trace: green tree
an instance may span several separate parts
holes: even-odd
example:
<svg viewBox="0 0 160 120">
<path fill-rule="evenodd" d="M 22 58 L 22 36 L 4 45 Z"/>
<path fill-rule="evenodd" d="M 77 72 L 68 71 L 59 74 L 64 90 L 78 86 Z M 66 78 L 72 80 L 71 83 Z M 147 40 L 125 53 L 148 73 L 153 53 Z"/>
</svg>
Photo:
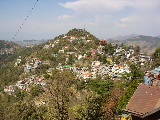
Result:
<svg viewBox="0 0 160 120">
<path fill-rule="evenodd" d="M 96 93 L 96 92 L 90 91 L 92 92 L 88 92 L 82 104 L 80 105 L 76 105 L 72 107 L 73 115 L 74 113 L 74 118 L 77 120 L 99 120 L 102 116 L 102 108 L 101 110 L 102 102 L 102 96 Z"/>
<path fill-rule="evenodd" d="M 46 110 L 48 111 L 46 115 L 48 120 L 53 120 L 51 119 L 60 120 L 68 120 L 69 118 L 68 113 L 69 103 L 69 99 L 71 95 L 69 91 L 69 87 L 74 83 L 73 75 L 70 72 L 66 71 L 58 71 L 57 70 L 53 71 L 52 81 L 51 79 L 50 83 L 50 86 L 48 92 L 49 96 L 50 96 L 48 109 Z"/>
<path fill-rule="evenodd" d="M 127 104 L 135 91 L 137 88 L 139 84 L 139 83 L 143 81 L 143 71 L 142 73 L 140 65 L 134 63 L 130 63 L 129 66 L 130 66 L 131 74 L 129 74 L 133 77 L 132 78 L 129 82 L 130 83 L 126 82 L 124 83 L 127 84 L 122 86 L 126 87 L 125 86 L 127 87 L 123 94 L 118 101 L 117 108 L 118 111 L 121 112 L 122 112 L 122 108 L 123 110 Z"/>
<path fill-rule="evenodd" d="M 75 62 L 74 61 L 73 55 L 69 55 L 68 62 L 67 60 L 67 65 L 71 65 Z"/>
<path fill-rule="evenodd" d="M 159 67 L 160 65 L 160 61 L 159 63 L 160 59 L 160 48 L 157 48 L 153 54 L 152 55 L 153 60 L 154 60 L 152 64 L 152 68 Z"/>
<path fill-rule="evenodd" d="M 131 81 L 130 85 L 128 87 L 125 91 L 123 95 L 122 95 L 118 101 L 117 108 L 118 112 L 121 113 L 122 111 L 128 103 L 133 94 L 137 88 L 139 84 L 142 80 L 143 79 L 133 79 L 135 80 Z"/>
<path fill-rule="evenodd" d="M 43 87 L 40 85 L 34 85 L 36 86 L 32 86 L 30 90 L 30 93 L 32 97 L 38 96 L 40 93 L 44 92 Z"/>
<path fill-rule="evenodd" d="M 95 80 L 91 80 L 88 84 L 88 89 L 92 89 L 90 90 L 94 91 L 103 96 L 106 96 L 110 89 L 113 88 L 114 82 L 113 84 L 113 80 L 109 79 L 93 79 Z"/>
<path fill-rule="evenodd" d="M 141 66 L 139 64 L 133 63 L 129 63 L 130 70 L 131 70 L 132 77 L 133 81 L 135 79 L 139 79 L 143 78 L 143 73 L 141 69 Z"/>
<path fill-rule="evenodd" d="M 27 96 L 27 92 L 24 90 L 22 90 L 18 88 L 16 88 L 14 94 L 17 100 L 23 100 L 25 96 L 26 97 Z"/>
<path fill-rule="evenodd" d="M 35 103 L 29 102 L 25 102 L 19 101 L 11 105 L 6 107 L 5 111 L 4 120 L 44 120 L 43 115 L 46 111 L 44 107 L 39 107 L 38 109 L 38 107 L 33 104 Z"/>
<path fill-rule="evenodd" d="M 110 42 L 110 44 L 106 44 L 104 48 L 105 54 L 112 55 L 113 55 L 113 54 L 115 50 L 114 51 L 115 47 L 114 48 Z"/>
</svg>

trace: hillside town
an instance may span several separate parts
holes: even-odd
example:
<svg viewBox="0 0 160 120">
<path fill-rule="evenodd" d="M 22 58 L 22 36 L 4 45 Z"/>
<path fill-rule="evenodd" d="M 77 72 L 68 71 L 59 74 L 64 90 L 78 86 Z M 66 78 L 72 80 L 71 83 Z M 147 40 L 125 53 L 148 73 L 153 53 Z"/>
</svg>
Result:
<svg viewBox="0 0 160 120">
<path fill-rule="evenodd" d="M 75 60 L 75 64 L 71 65 L 67 65 L 62 66 L 60 62 L 56 68 L 50 68 L 46 71 L 49 76 L 53 69 L 62 70 L 67 69 L 74 73 L 76 78 L 81 79 L 87 79 L 92 78 L 94 79 L 99 76 L 103 77 L 108 76 L 112 77 L 115 80 L 120 80 L 125 73 L 130 73 L 130 69 L 128 65 L 125 62 L 129 61 L 137 63 L 143 66 L 145 64 L 152 61 L 153 60 L 149 57 L 151 56 L 146 56 L 141 53 L 140 55 L 135 56 L 134 53 L 134 49 L 129 49 L 128 51 L 124 50 L 121 46 L 117 46 L 113 54 L 115 56 L 120 56 L 121 59 L 126 59 L 124 60 L 126 61 L 122 63 L 117 64 L 111 60 L 111 56 L 107 55 L 106 54 L 107 58 L 106 58 L 109 63 L 110 64 L 103 64 L 102 62 L 94 60 L 92 62 L 92 60 L 96 53 L 103 55 L 104 53 L 103 48 L 105 47 L 100 44 L 97 49 L 92 49 L 89 51 L 91 54 L 90 56 L 85 54 L 84 55 L 76 53 L 77 52 L 67 52 L 64 50 L 68 48 L 68 46 L 63 46 L 61 50 L 60 48 L 57 54 L 52 54 L 52 56 L 56 57 L 59 55 L 65 55 L 66 59 L 65 63 L 67 63 L 69 55 L 74 54 L 77 58 L 77 60 Z M 14 85 L 6 86 L 4 89 L 5 92 L 10 93 L 14 93 L 14 89 L 13 86 L 17 86 L 21 89 L 27 90 L 31 85 L 35 84 L 35 85 L 39 84 L 43 86 L 45 85 L 44 81 L 45 81 L 44 77 L 40 79 L 38 77 L 32 77 L 37 75 L 35 75 L 27 77 L 23 80 L 19 81 Z M 22 65 L 24 68 L 24 72 L 27 73 L 35 71 L 40 65 L 47 65 L 51 63 L 48 61 L 42 61 L 37 58 L 31 58 L 33 59 L 26 60 L 24 65 Z M 59 40 L 55 40 L 57 41 L 54 41 L 54 44 L 44 45 L 43 49 L 50 49 L 56 47 L 56 44 L 60 43 L 59 42 Z M 148 77 L 148 73 L 145 73 L 145 80 L 145 84 L 151 84 L 151 82 L 149 78 Z M 156 76 L 155 74 L 159 73 L 160 69 L 158 68 L 154 68 L 156 69 L 151 71 L 153 74 L 149 76 Z M 21 56 L 19 56 L 19 57 L 15 63 L 15 67 L 19 64 L 21 63 Z M 76 38 L 72 36 L 66 36 L 63 38 L 70 38 L 70 42 Z M 88 61 L 83 61 L 83 57 L 84 58 L 92 59 L 91 60 L 90 64 Z M 108 43 L 103 40 L 99 40 L 99 43 L 111 44 L 109 43 Z M 80 67 L 76 66 L 76 63 L 83 65 Z M 116 46 L 113 43 L 112 46 Z M 148 83 L 146 83 L 147 80 Z"/>
<path fill-rule="evenodd" d="M 134 87 L 135 91 L 131 97 L 123 108 L 122 113 L 114 118 L 118 120 L 137 120 L 147 118 L 146 120 L 158 112 L 160 107 L 159 102 L 158 94 L 160 93 L 155 92 L 159 90 L 160 82 L 160 66 L 153 69 L 151 68 L 151 64 L 154 60 L 152 57 L 143 53 L 140 53 L 139 49 L 135 47 L 130 47 L 109 43 L 104 40 L 98 40 L 89 34 L 85 35 L 73 35 L 70 32 L 73 32 L 77 31 L 86 34 L 84 30 L 80 29 L 73 29 L 67 34 L 58 36 L 54 40 L 50 40 L 44 44 L 39 45 L 39 50 L 34 49 L 33 53 L 26 57 L 20 56 L 14 61 L 14 68 L 22 68 L 23 72 L 19 80 L 12 84 L 5 86 L 4 87 L 3 91 L 9 95 L 15 96 L 17 89 L 19 89 L 30 93 L 32 89 L 36 86 L 40 86 L 46 93 L 51 86 L 51 79 L 56 72 L 60 74 L 66 71 L 72 74 L 74 79 L 80 82 L 84 85 L 90 85 L 92 81 L 100 80 L 106 81 L 113 80 L 114 84 L 118 84 L 122 82 L 122 86 L 123 85 L 128 83 L 128 86 L 132 85 L 132 81 L 136 78 L 133 73 L 139 70 L 139 69 L 133 71 L 130 64 L 136 65 L 140 67 L 143 72 L 143 79 L 140 78 L 140 81 L 137 85 L 137 87 Z M 82 93 L 75 89 L 75 84 L 70 89 L 73 91 L 69 94 L 75 94 L 76 99 L 72 98 L 75 103 L 82 103 L 84 98 L 84 94 L 87 94 L 86 87 L 83 88 Z M 42 97 L 34 98 L 35 105 L 39 106 L 50 103 Z M 147 110 L 139 110 L 140 106 L 145 108 L 142 103 L 142 99 L 144 104 L 146 102 L 145 104 L 151 104 L 152 102 L 152 97 L 149 95 L 153 95 L 157 101 L 153 101 L 154 103 L 147 108 Z M 118 91 L 120 92 L 115 99 L 120 99 L 118 96 L 123 95 L 125 90 L 129 89 L 126 87 Z M 140 104 L 136 107 L 133 107 L 138 98 L 137 97 L 142 93 L 146 95 L 142 96 L 137 104 Z M 117 104 L 118 100 L 115 100 L 113 105 Z M 107 111 L 108 104 L 104 107 Z M 83 46 L 79 47 L 81 43 Z M 32 48 L 35 46 L 29 46 Z M 144 93 L 149 93 L 148 95 Z M 110 102 L 114 100 L 113 98 Z M 114 94 L 116 95 L 116 91 Z"/>
</svg>

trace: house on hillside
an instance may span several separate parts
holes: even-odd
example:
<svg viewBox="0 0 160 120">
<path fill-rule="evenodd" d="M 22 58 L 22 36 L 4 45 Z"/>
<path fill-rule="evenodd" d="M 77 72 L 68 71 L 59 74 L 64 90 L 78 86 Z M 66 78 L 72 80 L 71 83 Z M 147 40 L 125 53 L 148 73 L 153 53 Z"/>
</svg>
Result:
<svg viewBox="0 0 160 120">
<path fill-rule="evenodd" d="M 44 45 L 43 49 L 49 49 L 50 47 L 50 45 Z"/>
<path fill-rule="evenodd" d="M 85 79 L 91 78 L 92 73 L 91 75 L 91 73 L 86 73 L 82 75 L 82 78 Z"/>
<path fill-rule="evenodd" d="M 65 36 L 62 38 L 67 38 L 73 40 L 74 40 L 78 37 L 72 36 Z"/>
<path fill-rule="evenodd" d="M 64 53 L 64 49 L 59 49 L 58 53 Z"/>
<path fill-rule="evenodd" d="M 132 118 L 132 120 L 160 120 L 160 88 L 156 86 L 152 86 L 143 84 L 139 84 L 139 85 L 136 90 L 132 97 L 126 106 L 126 108 L 124 110 L 125 113 L 130 114 L 131 114 Z"/>
<path fill-rule="evenodd" d="M 160 86 L 160 65 L 158 68 L 154 68 L 154 69 L 150 71 L 146 71 L 145 73 L 144 80 L 144 84 L 154 86 Z"/>
<path fill-rule="evenodd" d="M 94 54 L 98 51 L 95 50 L 94 49 L 90 50 L 91 53 Z"/>
<path fill-rule="evenodd" d="M 100 45 L 99 47 L 98 45 L 97 51 L 98 53 L 103 54 L 105 53 L 103 52 L 104 46 Z"/>
<path fill-rule="evenodd" d="M 92 66 L 100 66 L 101 62 L 99 61 L 92 61 Z"/>
<path fill-rule="evenodd" d="M 28 87 L 25 85 L 25 81 L 23 80 L 19 80 L 21 81 L 17 81 L 16 86 L 20 88 L 20 89 L 24 89 L 24 90 Z"/>
<path fill-rule="evenodd" d="M 67 46 L 63 46 L 62 49 L 67 49 L 69 47 Z"/>
<path fill-rule="evenodd" d="M 103 40 L 99 40 L 99 43 L 109 43 L 107 41 Z"/>
<path fill-rule="evenodd" d="M 9 85 L 11 86 L 5 86 L 4 88 L 4 92 L 5 92 L 10 95 L 14 94 L 15 90 L 15 86 L 13 85 Z"/>
</svg>

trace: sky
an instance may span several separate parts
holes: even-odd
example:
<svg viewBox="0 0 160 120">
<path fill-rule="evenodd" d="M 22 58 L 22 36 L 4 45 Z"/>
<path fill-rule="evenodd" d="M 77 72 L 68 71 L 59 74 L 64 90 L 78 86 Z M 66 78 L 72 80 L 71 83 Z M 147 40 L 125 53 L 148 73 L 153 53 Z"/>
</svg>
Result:
<svg viewBox="0 0 160 120">
<path fill-rule="evenodd" d="M 134 34 L 150 36 L 156 36 L 160 35 L 160 0 L 0 0 L 0 40 L 18 41 L 23 40 L 30 40 L 34 39 L 36 40 L 49 39 L 53 39 L 57 36 L 62 34 L 66 34 L 70 30 L 74 28 L 81 29 L 85 29 L 86 30 L 100 39 L 106 39 L 114 37 L 119 36 Z"/>
</svg>

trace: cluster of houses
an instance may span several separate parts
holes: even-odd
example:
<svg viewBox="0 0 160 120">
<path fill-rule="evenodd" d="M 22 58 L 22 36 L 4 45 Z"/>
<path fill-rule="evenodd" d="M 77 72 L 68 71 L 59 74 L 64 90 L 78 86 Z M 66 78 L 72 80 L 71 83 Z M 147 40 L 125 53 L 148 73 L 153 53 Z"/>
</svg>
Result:
<svg viewBox="0 0 160 120">
<path fill-rule="evenodd" d="M 145 83 L 143 84 L 154 86 L 160 86 L 160 65 L 158 68 L 154 68 L 154 69 L 150 71 L 146 71 L 145 74 L 144 79 Z"/>
<path fill-rule="evenodd" d="M 82 53 L 75 47 L 73 48 L 78 52 L 72 51 L 68 52 L 67 49 L 71 46 L 67 45 L 64 46 L 60 49 L 59 49 L 58 53 L 52 54 L 50 55 L 56 58 L 59 54 L 63 55 L 62 54 L 66 56 L 66 65 L 61 66 L 61 62 L 56 68 L 50 68 L 46 71 L 48 75 L 52 75 L 52 71 L 55 69 L 61 70 L 65 69 L 69 69 L 72 73 L 74 73 L 76 78 L 81 79 L 86 79 L 91 78 L 95 79 L 97 76 L 101 76 L 102 78 L 106 76 L 110 76 L 115 79 L 117 78 L 121 78 L 123 74 L 132 72 L 129 69 L 128 65 L 124 63 L 120 65 L 113 62 L 110 56 L 106 54 L 106 59 L 111 63 L 109 64 L 104 64 L 101 62 L 97 60 L 93 59 L 96 54 L 105 55 L 103 43 L 104 44 L 109 44 L 104 40 L 99 40 L 99 45 L 96 50 L 91 48 L 88 50 L 86 50 L 86 53 Z M 151 60 L 150 57 L 146 56 L 142 54 L 138 56 L 134 56 L 134 49 L 130 49 L 127 51 L 122 48 L 123 47 L 117 46 L 114 50 L 113 56 L 117 57 L 118 56 L 127 60 L 142 64 L 143 66 L 146 61 Z M 43 78 L 43 80 L 36 78 L 34 78 L 30 77 L 32 78 L 27 78 L 24 80 L 18 82 L 13 86 L 9 86 L 5 87 L 4 91 L 6 92 L 10 92 L 10 93 L 14 92 L 14 86 L 18 86 L 21 89 L 27 90 L 31 85 L 38 84 L 42 85 L 44 84 L 40 82 L 45 80 Z M 26 60 L 26 61 L 25 65 L 23 65 L 25 73 L 29 73 L 35 71 L 35 70 L 39 65 L 44 64 L 50 64 L 48 60 L 43 62 L 41 61 L 37 58 L 33 58 L 30 60 Z M 49 44 L 43 46 L 43 49 L 48 49 L 53 48 L 58 44 L 60 44 L 60 40 L 56 39 L 52 44 L 49 40 Z M 68 58 L 67 57 L 72 54 L 74 54 L 77 58 L 74 63 L 73 66 L 67 65 Z M 82 37 L 66 36 L 64 35 L 63 39 L 67 39 L 71 42 L 74 40 L 86 40 L 86 37 Z M 21 63 L 22 59 L 20 55 L 15 64 L 15 66 L 16 66 Z M 85 62 L 83 58 L 91 59 L 90 60 L 90 62 L 86 60 Z M 88 55 L 87 53 L 89 52 L 92 54 Z M 112 46 L 116 46 L 113 43 Z M 80 64 L 82 66 L 77 66 Z"/>
<path fill-rule="evenodd" d="M 142 53 L 141 53 L 138 55 L 134 55 L 134 51 L 135 53 L 134 49 L 130 49 L 127 51 L 123 49 L 123 48 L 118 46 L 115 50 L 114 54 L 112 55 L 119 56 L 120 56 L 126 60 L 134 62 L 139 64 L 143 66 L 143 64 L 144 66 L 146 62 L 151 61 L 152 61 L 151 57 L 147 55 L 145 55 Z"/>
<path fill-rule="evenodd" d="M 41 61 L 36 58 L 31 59 L 33 60 L 27 60 L 25 65 L 23 65 L 24 69 L 24 72 L 31 72 L 35 70 L 38 66 L 42 64 L 42 61 Z"/>
<path fill-rule="evenodd" d="M 0 55 L 12 54 L 14 50 L 14 48 L 4 48 L 0 50 Z"/>
<path fill-rule="evenodd" d="M 45 77 L 38 77 L 35 75 L 31 75 L 33 76 L 29 76 L 23 80 L 17 81 L 18 82 L 13 85 L 5 86 L 4 88 L 4 92 L 8 93 L 10 95 L 14 94 L 16 87 L 18 87 L 20 89 L 28 91 L 31 86 L 36 85 L 42 85 L 40 86 L 45 87 L 46 86 L 46 82 L 44 78 Z"/>
<path fill-rule="evenodd" d="M 102 62 L 98 61 L 92 61 L 91 66 L 91 68 L 87 67 L 88 66 L 84 67 L 86 66 L 82 67 L 73 67 L 68 65 L 62 66 L 60 63 L 56 68 L 56 69 L 61 70 L 67 69 L 71 70 L 71 72 L 76 74 L 76 78 L 81 79 L 86 79 L 91 78 L 95 79 L 98 76 L 104 77 L 106 76 L 110 76 L 114 78 L 118 78 L 122 77 L 122 74 L 126 73 L 130 73 L 129 66 L 126 64 L 122 65 L 124 66 L 119 66 L 115 64 L 114 65 L 102 64 Z"/>
<path fill-rule="evenodd" d="M 36 58 L 32 58 L 31 60 L 26 60 L 26 62 L 24 66 L 23 64 L 24 70 L 24 72 L 27 73 L 34 71 L 38 66 L 42 64 L 42 61 L 41 61 Z M 15 63 L 15 67 L 21 63 L 22 59 L 22 58 L 23 57 L 19 56 Z"/>
</svg>

